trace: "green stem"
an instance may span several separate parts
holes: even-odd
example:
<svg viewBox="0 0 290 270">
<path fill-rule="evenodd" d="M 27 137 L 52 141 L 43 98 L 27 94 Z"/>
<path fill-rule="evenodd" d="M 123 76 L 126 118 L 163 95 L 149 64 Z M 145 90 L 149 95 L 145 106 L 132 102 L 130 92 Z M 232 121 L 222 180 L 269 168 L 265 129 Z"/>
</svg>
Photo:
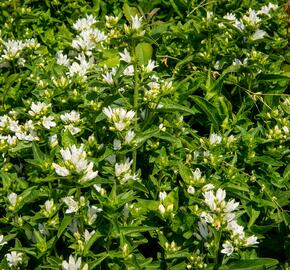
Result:
<svg viewBox="0 0 290 270">
<path fill-rule="evenodd" d="M 134 72 L 134 89 L 133 104 L 133 108 L 135 112 L 134 127 L 135 132 L 137 131 L 138 123 L 138 107 L 139 85 L 139 76 L 138 72 L 137 61 L 135 53 L 135 42 L 133 42 L 132 50 L 132 54 L 134 63 L 133 62 Z M 137 172 L 136 171 L 137 157 L 137 150 L 136 148 L 133 152 L 133 173 Z"/>
</svg>

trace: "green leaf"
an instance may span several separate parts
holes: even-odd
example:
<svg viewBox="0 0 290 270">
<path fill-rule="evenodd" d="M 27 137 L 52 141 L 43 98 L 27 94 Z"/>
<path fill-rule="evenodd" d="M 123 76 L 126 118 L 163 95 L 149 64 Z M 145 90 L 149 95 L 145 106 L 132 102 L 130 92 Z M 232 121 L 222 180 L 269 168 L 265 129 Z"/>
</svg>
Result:
<svg viewBox="0 0 290 270">
<path fill-rule="evenodd" d="M 269 156 L 259 156 L 252 158 L 251 161 L 256 162 L 264 163 L 268 165 L 277 166 L 279 167 L 284 165 L 284 163 L 273 158 Z"/>
<path fill-rule="evenodd" d="M 264 270 L 266 266 L 267 267 L 274 266 L 278 264 L 279 263 L 276 259 L 266 258 L 259 258 L 261 259 L 247 260 L 239 260 L 241 261 L 231 263 L 227 265 L 229 270 Z"/>
<path fill-rule="evenodd" d="M 195 107 L 191 108 L 189 108 L 185 106 L 175 103 L 168 99 L 163 99 L 161 103 L 159 104 L 162 105 L 155 110 L 160 111 L 168 111 L 170 112 L 175 111 L 179 111 L 184 113 L 188 113 L 194 115 L 199 112 Z"/>
<path fill-rule="evenodd" d="M 181 162 L 178 164 L 179 172 L 179 173 L 184 182 L 189 185 L 192 184 L 193 180 L 193 175 L 191 170 Z"/>
<path fill-rule="evenodd" d="M 98 231 L 97 230 L 94 234 L 85 245 L 84 249 L 83 253 L 84 251 L 84 255 L 86 255 L 88 251 L 89 251 L 91 247 L 97 239 L 101 237 L 103 235 Z"/>
<path fill-rule="evenodd" d="M 72 145 L 77 143 L 76 138 L 67 130 L 66 129 L 63 133 L 61 138 L 62 142 L 62 146 L 66 148 Z"/>
<path fill-rule="evenodd" d="M 213 126 L 216 132 L 217 130 L 218 132 L 219 128 L 221 122 L 221 119 L 218 113 L 216 108 L 209 102 L 203 98 L 198 96 L 191 96 L 191 97 L 200 110 L 205 113 Z"/>
<path fill-rule="evenodd" d="M 137 14 L 139 17 L 139 12 L 137 8 L 135 7 L 133 7 L 129 6 L 127 2 L 125 2 L 123 6 L 123 12 L 128 22 L 131 22 L 132 21 L 132 17 L 136 16 Z"/>
<path fill-rule="evenodd" d="M 65 215 L 64 218 L 63 218 L 57 233 L 57 238 L 59 238 L 67 227 L 71 222 L 73 218 L 73 216 L 71 215 Z"/>
<path fill-rule="evenodd" d="M 148 43 L 143 42 L 136 45 L 135 50 L 136 57 L 140 65 L 146 65 L 151 58 L 152 58 L 153 50 L 152 45 Z"/>
<path fill-rule="evenodd" d="M 38 145 L 34 142 L 32 144 L 33 156 L 35 160 L 42 162 L 45 158 L 45 156 L 40 149 Z"/>
</svg>

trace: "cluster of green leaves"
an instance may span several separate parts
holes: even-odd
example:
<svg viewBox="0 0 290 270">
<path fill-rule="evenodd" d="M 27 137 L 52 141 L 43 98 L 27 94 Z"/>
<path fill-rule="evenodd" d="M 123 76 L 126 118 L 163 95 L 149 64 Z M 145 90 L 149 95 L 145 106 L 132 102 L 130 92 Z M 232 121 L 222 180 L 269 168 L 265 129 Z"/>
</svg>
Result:
<svg viewBox="0 0 290 270">
<path fill-rule="evenodd" d="M 0 73 L 0 139 L 1 163 L 0 176 L 1 226 L 0 233 L 8 244 L 0 244 L 1 268 L 6 269 L 60 269 L 64 260 L 68 261 L 70 255 L 82 259 L 82 267 L 65 269 L 173 269 L 282 269 L 290 258 L 289 226 L 290 170 L 289 162 L 290 96 L 288 92 L 290 59 L 286 16 L 282 5 L 259 16 L 254 24 L 249 17 L 251 10 L 259 10 L 271 1 L 240 1 L 156 0 L 121 1 L 99 0 L 31 1 L 4 0 L 0 3 Z M 222 242 L 230 239 L 228 232 L 219 230 L 219 226 L 208 226 L 213 235 L 210 240 L 201 238 L 198 226 L 202 212 L 208 210 L 202 194 L 207 183 L 226 190 L 228 198 L 233 198 L 240 203 L 236 216 L 248 235 L 257 235 L 259 243 L 255 249 L 238 249 L 230 256 L 221 253 Z M 85 77 L 70 75 L 66 66 L 57 63 L 56 53 L 63 51 L 72 61 L 77 54 L 71 44 L 78 32 L 72 27 L 77 19 L 84 18 L 88 13 L 97 19 L 95 25 L 109 37 L 84 57 L 95 59 Z M 80 176 L 74 172 L 67 176 L 58 175 L 55 164 L 70 167 L 62 160 L 61 149 L 67 149 L 73 145 L 84 146 L 88 159 L 98 171 L 98 176 L 84 183 L 79 181 Z M 102 109 L 109 107 L 135 110 L 135 118 L 127 125 L 136 133 L 133 142 L 125 144 L 126 131 L 114 129 Z M 7 61 L 1 57 L 5 54 L 5 42 L 10 39 L 23 40 L 35 38 L 40 44 L 33 49 L 26 48 L 20 53 L 25 63 L 20 63 L 15 59 Z M 34 140 L 19 139 L 9 144 L 6 136 L 13 136 L 13 128 L 5 126 L 4 116 L 9 116 L 21 130 L 29 131 Z M 132 159 L 131 178 L 125 181 L 116 172 L 116 164 L 123 164 L 127 158 Z M 123 74 L 127 66 L 118 54 L 128 49 L 132 60 L 133 76 Z M 72 111 L 78 112 L 81 118 L 71 127 L 60 117 Z M 32 103 L 40 101 L 50 105 L 39 115 L 30 113 Z M 5 255 L 12 251 L 21 252 L 21 262 L 13 267 Z M 63 199 L 72 195 L 79 209 L 69 214 Z M 225 16 L 231 12 L 245 25 L 241 31 Z M 43 116 L 52 116 L 57 125 L 45 128 Z M 133 17 L 142 17 L 140 29 L 133 29 Z M 159 66 L 146 72 L 146 67 L 153 58 Z M 253 37 L 258 29 L 268 33 L 261 38 Z M 102 77 L 114 70 L 111 84 Z M 52 200 L 54 205 L 48 212 L 45 203 Z M 117 21 L 109 25 L 107 16 L 113 16 Z M 11 194 L 17 194 L 16 204 L 11 203 Z M 202 178 L 194 175 L 198 168 L 202 173 Z M 217 142 L 211 141 L 211 136 L 219 137 Z"/>
</svg>

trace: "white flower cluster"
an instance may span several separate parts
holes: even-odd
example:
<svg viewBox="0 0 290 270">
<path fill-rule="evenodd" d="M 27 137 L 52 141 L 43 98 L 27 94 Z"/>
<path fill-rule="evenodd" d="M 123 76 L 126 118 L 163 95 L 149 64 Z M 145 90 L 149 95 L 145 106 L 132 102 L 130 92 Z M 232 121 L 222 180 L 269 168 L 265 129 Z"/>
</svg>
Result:
<svg viewBox="0 0 290 270">
<path fill-rule="evenodd" d="M 128 34 L 135 34 L 139 36 L 142 36 L 146 33 L 144 32 L 146 31 L 142 30 L 142 22 L 143 18 L 138 16 L 139 15 L 134 15 L 136 16 L 131 16 L 131 22 L 130 20 L 131 25 L 129 26 L 125 24 L 124 27 L 125 33 Z"/>
<path fill-rule="evenodd" d="M 205 229 L 205 223 L 209 224 L 215 228 L 216 230 L 220 230 L 224 229 L 230 233 L 230 240 L 224 241 L 223 248 L 220 252 L 229 256 L 237 249 L 241 247 L 245 247 L 257 244 L 257 237 L 255 236 L 246 237 L 244 232 L 244 228 L 237 223 L 236 218 L 234 211 L 238 208 L 239 205 L 240 204 L 233 199 L 229 201 L 225 201 L 226 195 L 226 190 L 218 189 L 215 194 L 213 190 L 207 191 L 203 193 L 205 203 L 208 207 L 210 211 L 203 211 L 200 216 L 202 223 L 200 227 L 201 234 L 204 238 L 208 237 L 207 229 Z"/>
<path fill-rule="evenodd" d="M 80 114 L 77 112 L 73 110 L 71 112 L 65 113 L 60 115 L 60 118 L 64 124 L 64 129 L 69 131 L 72 135 L 74 135 L 80 132 L 82 130 L 77 126 L 80 122 Z"/>
<path fill-rule="evenodd" d="M 9 148 L 14 147 L 17 145 L 18 140 L 21 141 L 35 141 L 39 140 L 39 138 L 35 130 L 36 128 L 32 121 L 33 120 L 28 120 L 22 124 L 20 124 L 13 112 L 10 112 L 11 116 L 7 115 L 0 116 L 0 149 L 5 149 Z"/>
<path fill-rule="evenodd" d="M 98 175 L 98 171 L 93 171 L 93 162 L 89 162 L 86 158 L 86 152 L 84 151 L 84 147 L 82 144 L 79 148 L 75 145 L 73 145 L 68 148 L 64 149 L 62 148 L 60 151 L 63 161 L 61 165 L 54 163 L 52 165 L 55 170 L 56 174 L 63 177 L 70 175 L 73 173 L 75 173 L 81 176 L 79 180 L 80 184 L 91 180 L 97 176 Z"/>
<path fill-rule="evenodd" d="M 110 106 L 108 107 L 103 108 L 103 112 L 107 117 L 110 123 L 112 124 L 110 128 L 113 131 L 123 131 L 128 130 L 128 129 L 132 123 L 135 116 L 135 112 L 132 110 L 130 110 L 128 111 L 123 108 L 111 108 Z"/>
<path fill-rule="evenodd" d="M 10 39 L 6 41 L 3 41 L 4 48 L 3 53 L 0 58 L 0 62 L 2 60 L 10 61 L 19 58 L 22 52 L 25 48 L 31 49 L 35 49 L 39 47 L 40 46 L 38 42 L 34 39 L 28 39 L 24 41 Z"/>
<path fill-rule="evenodd" d="M 102 32 L 98 29 L 93 26 L 97 22 L 92 15 L 87 15 L 86 18 L 82 18 L 77 20 L 73 25 L 74 29 L 79 32 L 79 33 L 74 40 L 73 38 L 71 47 L 77 51 L 77 56 L 73 59 L 71 59 L 61 51 L 56 54 L 57 60 L 57 64 L 62 65 L 68 68 L 69 70 L 67 73 L 68 76 L 72 78 L 77 76 L 83 80 L 86 80 L 87 74 L 94 65 L 94 59 L 95 58 L 91 57 L 93 52 L 101 42 L 106 40 L 107 36 Z"/>
<path fill-rule="evenodd" d="M 133 161 L 128 158 L 122 163 L 115 163 L 115 175 L 117 179 L 119 179 L 120 182 L 123 183 L 127 182 L 129 180 L 137 180 L 138 178 L 137 174 L 133 175 L 132 173 L 131 164 L 132 166 Z"/>
<path fill-rule="evenodd" d="M 237 19 L 234 13 L 227 13 L 223 18 L 231 22 L 235 27 L 241 31 L 245 31 L 245 24 L 255 28 L 259 25 L 262 20 L 262 18 L 258 16 L 261 15 L 259 16 L 267 15 L 265 16 L 270 16 L 270 11 L 272 10 L 276 10 L 278 7 L 278 5 L 272 3 L 268 3 L 270 4 L 263 6 L 260 10 L 256 11 L 251 9 L 251 7 L 248 11 L 246 16 L 245 14 L 242 19 Z M 251 38 L 253 41 L 261 39 L 268 35 L 266 31 L 260 29 L 256 29 Z"/>
</svg>

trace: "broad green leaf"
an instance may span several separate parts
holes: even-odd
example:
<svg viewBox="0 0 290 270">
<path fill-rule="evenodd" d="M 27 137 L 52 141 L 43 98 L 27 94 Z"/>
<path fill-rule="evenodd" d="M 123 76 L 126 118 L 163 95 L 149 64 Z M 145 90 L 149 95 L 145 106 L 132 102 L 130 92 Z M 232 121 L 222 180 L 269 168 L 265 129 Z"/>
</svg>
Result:
<svg viewBox="0 0 290 270">
<path fill-rule="evenodd" d="M 181 162 L 178 164 L 179 172 L 179 173 L 184 182 L 189 185 L 192 184 L 194 179 L 193 180 L 193 175 L 191 170 Z"/>
<path fill-rule="evenodd" d="M 274 266 L 278 264 L 279 263 L 276 259 L 266 258 L 259 258 L 261 259 L 247 260 L 242 260 L 228 264 L 227 266 L 230 267 L 227 269 L 234 270 L 264 270 L 266 266 L 267 267 Z"/>
<path fill-rule="evenodd" d="M 65 215 L 64 218 L 63 218 L 58 230 L 57 234 L 57 238 L 59 238 L 67 227 L 71 222 L 73 218 L 73 216 L 71 215 Z"/>
<path fill-rule="evenodd" d="M 63 133 L 61 138 L 62 144 L 63 147 L 67 148 L 72 145 L 77 143 L 75 142 L 77 142 L 75 137 L 67 130 L 66 129 Z"/>
<path fill-rule="evenodd" d="M 191 100 L 192 98 L 193 100 L 199 109 L 206 114 L 215 131 L 218 131 L 220 126 L 221 120 L 216 108 L 209 102 L 203 98 L 198 96 L 190 96 Z"/>
<path fill-rule="evenodd" d="M 143 42 L 136 45 L 135 50 L 136 57 L 140 65 L 146 65 L 151 58 L 152 58 L 153 50 L 152 45 L 148 43 Z"/>
<path fill-rule="evenodd" d="M 127 2 L 125 2 L 123 6 L 123 12 L 128 22 L 131 22 L 132 21 L 132 17 L 135 17 L 137 14 L 139 18 L 139 12 L 137 8 L 135 7 L 133 7 L 129 6 Z"/>
</svg>

